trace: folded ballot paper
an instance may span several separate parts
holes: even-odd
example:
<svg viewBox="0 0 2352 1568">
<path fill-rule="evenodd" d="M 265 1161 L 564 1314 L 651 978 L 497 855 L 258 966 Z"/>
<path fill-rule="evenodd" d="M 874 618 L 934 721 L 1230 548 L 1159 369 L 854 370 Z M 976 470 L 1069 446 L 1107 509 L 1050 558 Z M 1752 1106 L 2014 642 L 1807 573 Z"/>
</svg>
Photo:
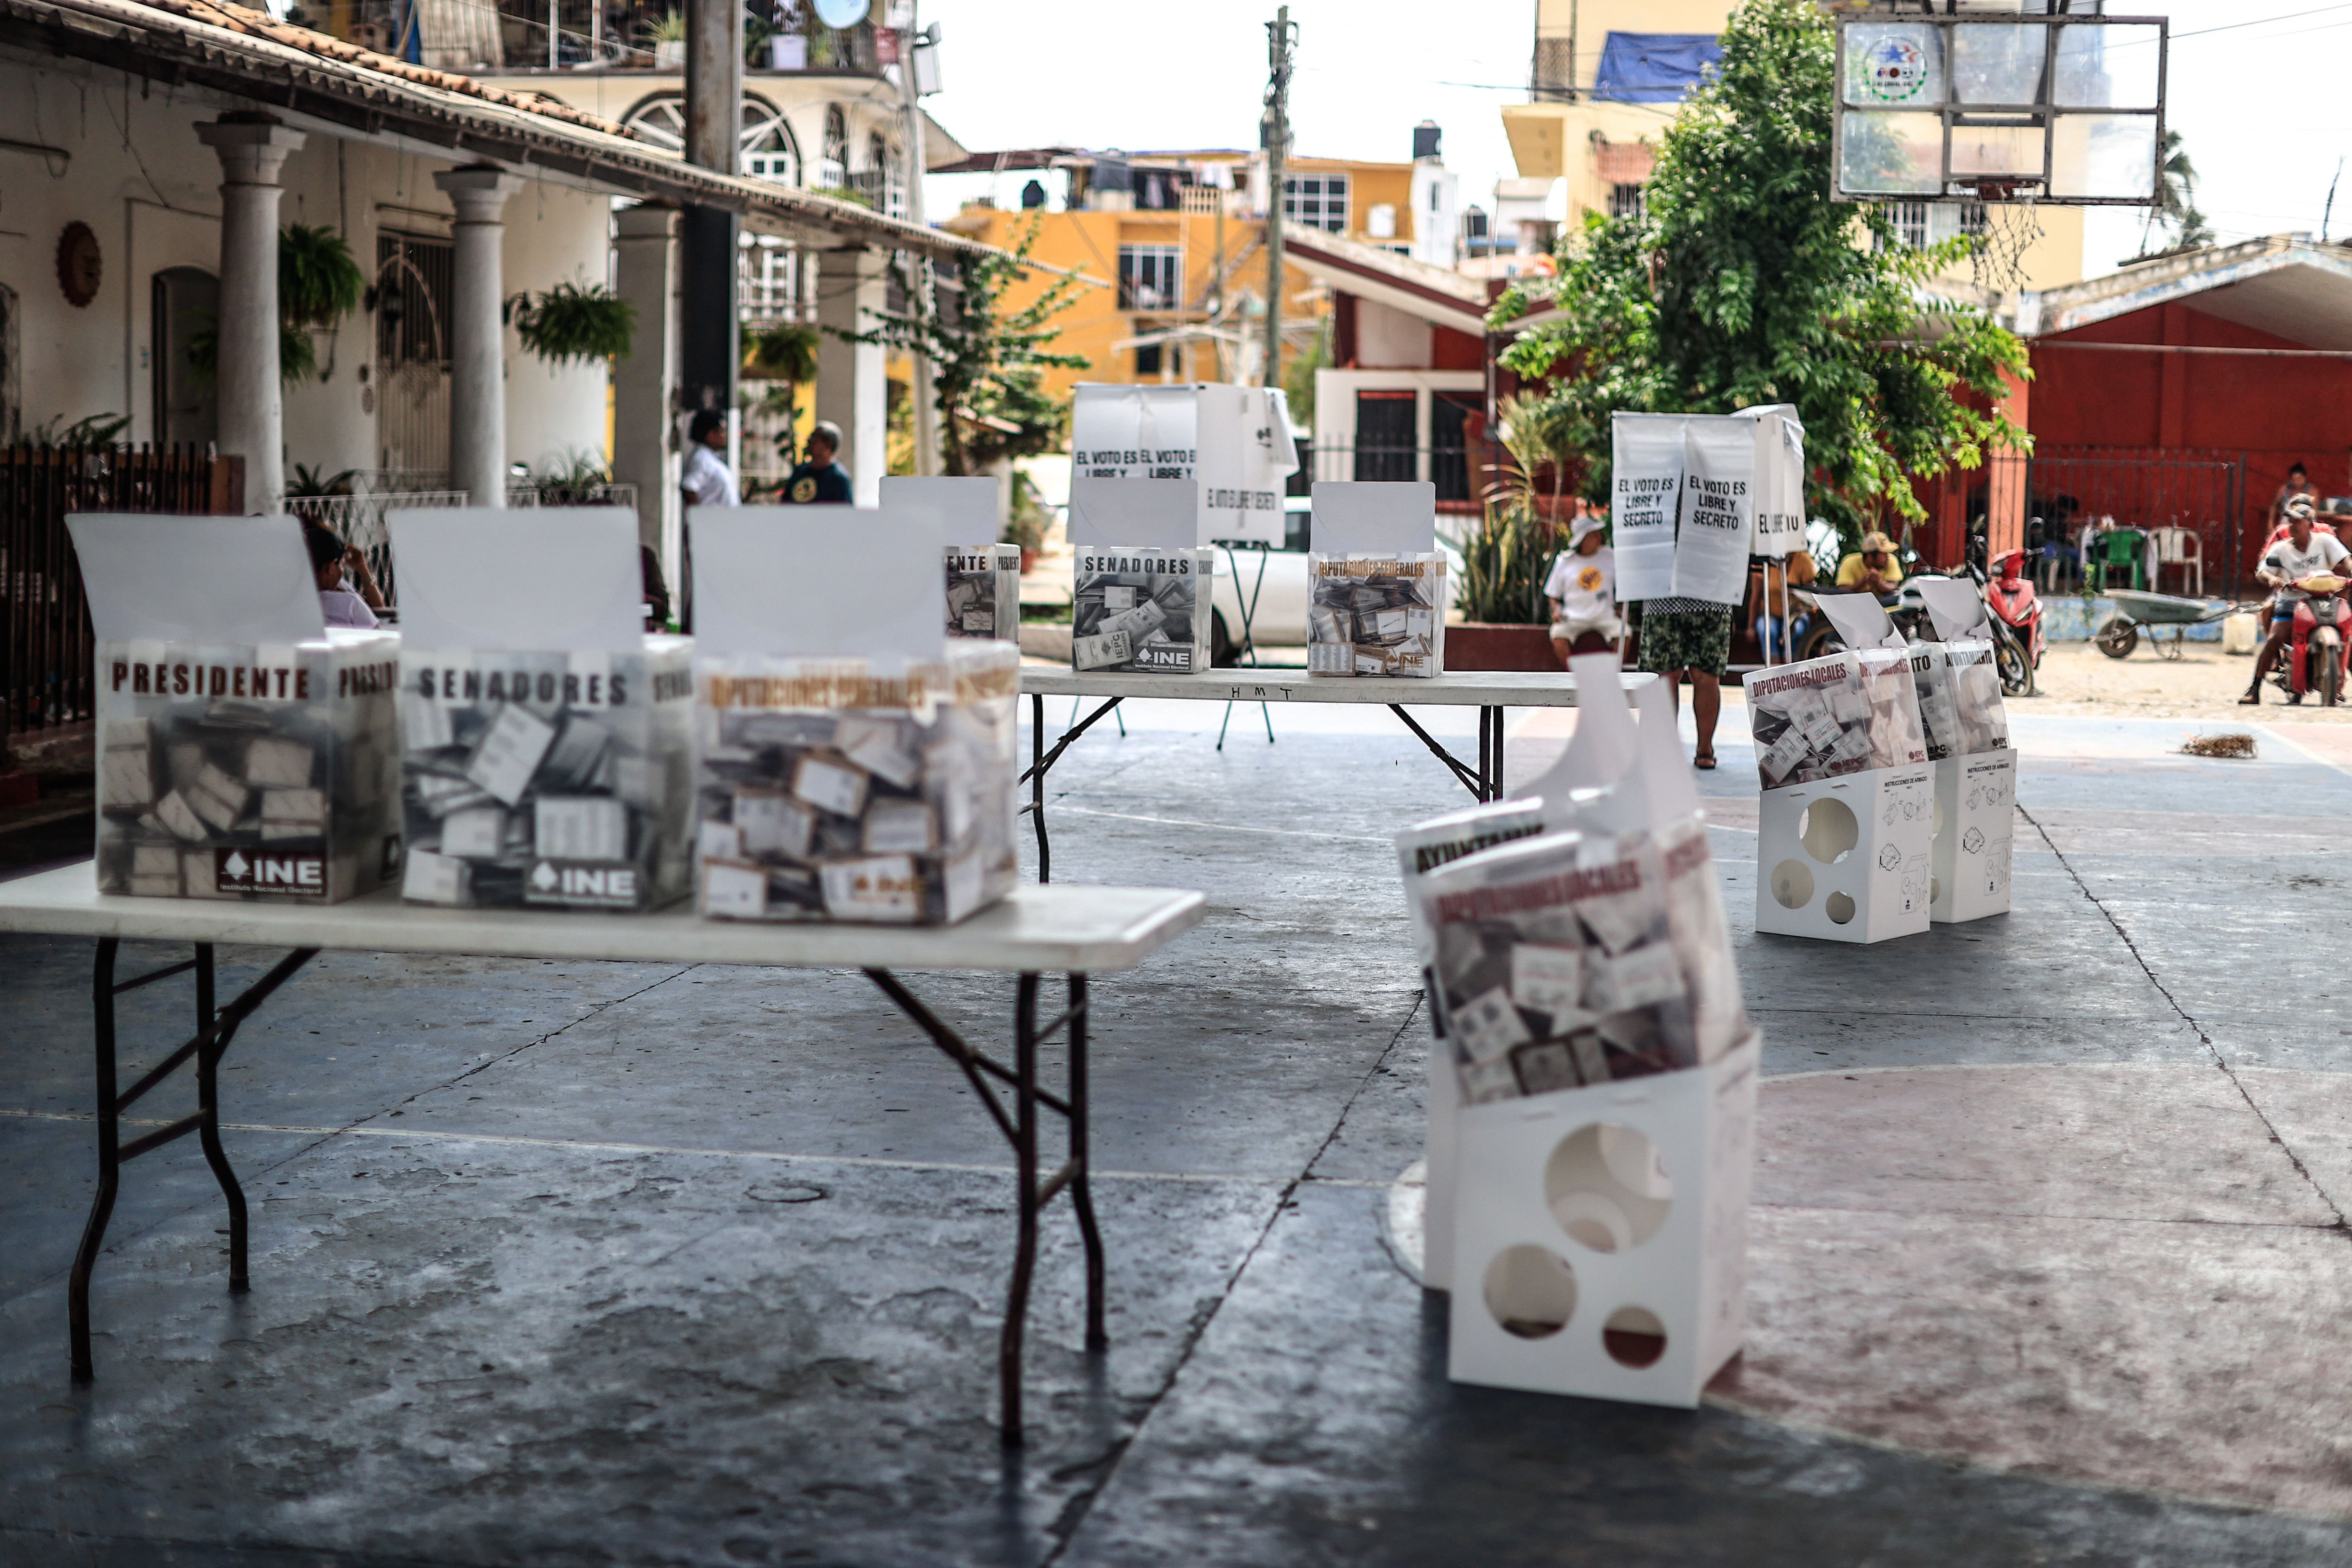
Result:
<svg viewBox="0 0 2352 1568">
<path fill-rule="evenodd" d="M 1017 639 L 1020 616 L 1020 549 L 998 541 L 998 484 L 993 478 L 885 476 L 881 480 L 880 498 L 885 506 L 902 501 L 935 508 L 945 517 L 949 542 L 945 548 L 945 629 L 947 637 Z"/>
<path fill-rule="evenodd" d="M 702 509 L 695 514 L 698 633 L 696 658 L 697 856 L 699 912 L 714 918 L 939 924 L 957 921 L 1005 896 L 1018 876 L 1013 838 L 1018 651 L 1009 641 L 944 638 L 935 605 L 944 525 L 936 509 L 898 500 L 843 527 L 797 508 Z"/>
<path fill-rule="evenodd" d="M 1315 675 L 1430 677 L 1442 673 L 1444 619 L 1449 598 L 1445 558 L 1435 550 L 1433 484 L 1426 483 L 1324 482 L 1314 486 L 1313 551 L 1309 554 L 1308 668 Z"/>
<path fill-rule="evenodd" d="M 691 641 L 644 633 L 636 516 L 620 507 L 544 510 L 471 508 L 393 511 L 387 519 L 402 585 L 403 637 L 400 689 L 404 804 L 409 847 L 402 890 L 407 901 L 446 906 L 641 910 L 673 901 L 687 892 L 691 803 Z"/>
<path fill-rule="evenodd" d="M 1198 673 L 1209 668 L 1214 553 L 1203 545 L 1197 501 L 1198 481 L 1189 479 L 1073 479 L 1068 527 L 1074 552 L 1073 669 L 1080 672 Z"/>
<path fill-rule="evenodd" d="M 146 896 L 334 902 L 368 891 L 399 871 L 401 855 L 395 694 L 399 637 L 391 632 L 326 629 L 299 526 L 292 518 L 78 514 L 68 519 L 95 626 L 100 803 L 95 860 L 100 891 Z"/>
</svg>

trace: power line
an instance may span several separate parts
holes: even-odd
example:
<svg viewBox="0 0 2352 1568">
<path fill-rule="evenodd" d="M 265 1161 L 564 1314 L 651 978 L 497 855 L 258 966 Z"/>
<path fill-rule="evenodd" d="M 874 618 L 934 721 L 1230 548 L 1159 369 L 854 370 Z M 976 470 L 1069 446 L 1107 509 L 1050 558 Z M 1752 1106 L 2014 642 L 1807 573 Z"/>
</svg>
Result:
<svg viewBox="0 0 2352 1568">
<path fill-rule="evenodd" d="M 2170 34 L 2172 40 L 2253 26 L 2314 15 L 2352 9 L 2352 3 L 2329 5 L 2302 11 Z"/>
</svg>

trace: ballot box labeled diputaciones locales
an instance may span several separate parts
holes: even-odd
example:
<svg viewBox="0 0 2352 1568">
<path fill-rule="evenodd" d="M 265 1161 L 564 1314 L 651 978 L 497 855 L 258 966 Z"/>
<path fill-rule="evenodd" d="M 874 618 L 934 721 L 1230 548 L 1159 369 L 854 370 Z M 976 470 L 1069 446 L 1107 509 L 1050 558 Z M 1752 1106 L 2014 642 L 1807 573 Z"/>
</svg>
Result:
<svg viewBox="0 0 2352 1568">
<path fill-rule="evenodd" d="M 368 891 L 400 871 L 395 707 L 399 638 L 388 632 L 326 628 L 295 519 L 82 514 L 68 518 L 97 632 L 95 715 L 99 760 L 96 868 L 100 891 L 143 896 L 334 902 Z"/>
</svg>

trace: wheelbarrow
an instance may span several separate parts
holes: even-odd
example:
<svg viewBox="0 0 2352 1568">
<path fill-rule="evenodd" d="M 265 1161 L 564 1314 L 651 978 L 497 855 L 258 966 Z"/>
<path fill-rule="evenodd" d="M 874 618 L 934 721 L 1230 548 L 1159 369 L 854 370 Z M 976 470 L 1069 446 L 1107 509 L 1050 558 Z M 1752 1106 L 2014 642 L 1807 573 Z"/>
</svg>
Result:
<svg viewBox="0 0 2352 1568">
<path fill-rule="evenodd" d="M 2099 627 L 2092 640 L 2100 652 L 2118 660 L 2128 657 L 2137 646 L 2142 628 L 2150 628 L 2150 643 L 2166 658 L 2177 659 L 2182 657 L 2184 634 L 2189 626 L 2211 624 L 2249 606 L 2235 603 L 2210 601 L 2127 590 L 2111 590 L 2106 596 L 2114 599 L 2118 610 Z M 2154 635 L 2155 628 L 2170 627 L 2172 634 L 2168 642 Z"/>
</svg>

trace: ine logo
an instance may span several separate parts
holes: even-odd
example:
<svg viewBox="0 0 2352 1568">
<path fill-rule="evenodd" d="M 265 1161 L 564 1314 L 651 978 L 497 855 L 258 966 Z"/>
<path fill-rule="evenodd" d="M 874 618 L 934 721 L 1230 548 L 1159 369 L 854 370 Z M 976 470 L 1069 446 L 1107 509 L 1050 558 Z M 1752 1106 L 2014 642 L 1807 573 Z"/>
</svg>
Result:
<svg viewBox="0 0 2352 1568">
<path fill-rule="evenodd" d="M 283 853 L 230 847 L 215 851 L 215 887 L 217 893 L 322 900 L 327 890 L 324 857 L 317 853 Z"/>
<path fill-rule="evenodd" d="M 543 859 L 537 862 L 526 879 L 525 897 L 528 903 L 594 907 L 635 910 L 638 901 L 638 872 L 636 867 L 605 862 L 574 862 Z"/>
</svg>

